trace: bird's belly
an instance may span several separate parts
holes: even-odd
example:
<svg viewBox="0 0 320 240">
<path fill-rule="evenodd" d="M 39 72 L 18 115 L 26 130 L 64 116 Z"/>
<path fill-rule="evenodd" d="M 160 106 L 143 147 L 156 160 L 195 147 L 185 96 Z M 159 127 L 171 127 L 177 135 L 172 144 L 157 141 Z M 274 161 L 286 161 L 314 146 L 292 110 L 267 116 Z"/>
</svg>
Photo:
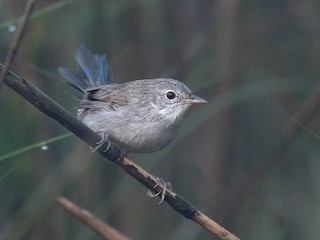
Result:
<svg viewBox="0 0 320 240">
<path fill-rule="evenodd" d="M 112 139 L 114 139 L 114 143 L 122 150 L 126 152 L 152 152 L 160 150 L 170 143 L 174 136 L 176 132 L 176 128 L 168 126 L 164 127 L 164 126 L 160 127 L 153 124 L 144 124 L 139 127 L 132 126 L 128 126 L 126 130 L 127 134 L 124 136 L 120 133 L 114 133 L 111 136 Z"/>
<path fill-rule="evenodd" d="M 112 143 L 116 145 L 119 149 L 126 153 L 132 152 L 136 153 L 145 152 L 153 152 L 161 149 L 171 142 L 171 141 L 176 134 L 177 129 L 176 125 L 170 124 L 163 124 L 163 121 L 151 121 L 143 120 L 141 121 L 125 120 L 122 118 L 117 118 L 114 116 L 106 116 L 106 114 L 102 115 L 101 112 L 98 114 L 86 114 L 81 118 L 82 122 L 96 132 L 101 133 L 107 133 Z"/>
</svg>

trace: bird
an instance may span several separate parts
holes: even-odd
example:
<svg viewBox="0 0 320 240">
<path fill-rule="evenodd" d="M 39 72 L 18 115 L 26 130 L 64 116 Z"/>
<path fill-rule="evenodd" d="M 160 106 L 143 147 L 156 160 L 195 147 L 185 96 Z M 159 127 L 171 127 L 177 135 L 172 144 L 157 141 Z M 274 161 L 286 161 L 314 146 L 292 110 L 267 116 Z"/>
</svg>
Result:
<svg viewBox="0 0 320 240">
<path fill-rule="evenodd" d="M 61 67 L 58 68 L 59 73 L 66 79 L 67 83 L 77 90 L 81 94 L 77 114 L 78 119 L 94 131 L 100 134 L 102 138 L 97 144 L 99 148 L 104 142 L 109 141 L 120 149 L 124 154 L 133 153 L 139 153 L 154 152 L 162 149 L 170 143 L 176 135 L 186 111 L 194 104 L 202 103 L 206 103 L 207 101 L 191 92 L 191 91 L 185 84 L 180 81 L 170 78 L 139 79 L 123 83 L 114 83 L 112 71 L 105 54 L 100 55 L 92 53 L 82 44 L 78 49 L 75 55 L 75 59 L 77 63 L 77 68 L 73 69 Z"/>
</svg>

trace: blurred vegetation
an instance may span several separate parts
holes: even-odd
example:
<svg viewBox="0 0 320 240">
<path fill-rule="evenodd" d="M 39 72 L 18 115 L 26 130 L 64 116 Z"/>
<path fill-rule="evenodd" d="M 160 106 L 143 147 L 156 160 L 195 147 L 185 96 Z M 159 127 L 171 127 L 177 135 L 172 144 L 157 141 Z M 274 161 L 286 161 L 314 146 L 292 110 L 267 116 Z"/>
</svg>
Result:
<svg viewBox="0 0 320 240">
<path fill-rule="evenodd" d="M 320 129 L 318 112 L 305 126 L 297 126 L 300 132 L 280 155 L 271 158 L 279 143 L 285 125 L 293 121 L 292 116 L 301 104 L 313 94 L 319 84 L 320 74 L 320 2 L 314 0 L 298 1 L 278 1 L 192 0 L 151 1 L 103 0 L 53 1 L 37 1 L 34 16 L 30 22 L 12 70 L 30 81 L 59 103 L 74 113 L 77 102 L 69 88 L 56 73 L 59 66 L 74 67 L 74 54 L 79 44 L 84 43 L 95 53 L 107 53 L 117 82 L 164 76 L 176 78 L 186 83 L 199 95 L 208 100 L 208 104 L 194 107 L 188 114 L 177 138 L 170 146 L 157 153 L 129 155 L 150 172 L 172 183 L 174 190 L 191 202 L 202 211 L 242 239 L 317 239 L 320 233 L 320 157 Z M 183 218 L 165 204 L 157 205 L 158 199 L 146 198 L 146 189 L 115 166 L 94 153 L 89 153 L 89 148 L 75 137 L 69 137 L 0 161 L 0 239 L 102 239 L 53 203 L 55 197 L 62 194 L 81 206 L 89 210 L 133 239 L 212 239 L 212 235 L 191 221 Z M 9 88 L 4 87 L 0 95 L 0 157 L 25 147 L 68 133 L 65 129 L 33 107 Z M 0 0 L 0 61 L 3 62 L 26 1 L 18 0 Z"/>
</svg>

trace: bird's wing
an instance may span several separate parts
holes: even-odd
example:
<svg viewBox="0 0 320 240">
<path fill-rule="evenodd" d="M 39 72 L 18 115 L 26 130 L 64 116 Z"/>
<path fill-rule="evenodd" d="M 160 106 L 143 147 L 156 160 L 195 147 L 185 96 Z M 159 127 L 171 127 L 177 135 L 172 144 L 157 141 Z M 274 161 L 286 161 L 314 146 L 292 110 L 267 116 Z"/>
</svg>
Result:
<svg viewBox="0 0 320 240">
<path fill-rule="evenodd" d="M 80 107 L 82 108 L 91 109 L 99 109 L 104 108 L 104 110 L 113 110 L 126 106 L 128 103 L 128 98 L 126 92 L 126 90 L 124 86 L 120 84 L 107 84 L 109 85 L 104 85 L 99 87 L 87 89 L 85 91 L 85 96 L 81 103 Z"/>
</svg>

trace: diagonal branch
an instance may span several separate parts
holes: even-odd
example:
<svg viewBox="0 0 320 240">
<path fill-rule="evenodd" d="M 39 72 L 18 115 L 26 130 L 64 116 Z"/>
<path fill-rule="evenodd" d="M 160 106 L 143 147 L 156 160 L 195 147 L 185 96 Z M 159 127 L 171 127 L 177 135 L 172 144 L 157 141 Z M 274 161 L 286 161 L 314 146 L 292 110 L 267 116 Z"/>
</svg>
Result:
<svg viewBox="0 0 320 240">
<path fill-rule="evenodd" d="M 4 66 L 1 70 L 0 75 L 0 93 L 3 85 L 3 80 L 11 64 L 12 63 L 17 52 L 27 24 L 27 20 L 28 20 L 33 8 L 34 4 L 34 0 L 28 0 L 25 7 L 24 12 L 22 16 L 22 21 L 15 35 L 9 50 L 6 57 L 4 64 Z"/>
<path fill-rule="evenodd" d="M 7 85 L 45 114 L 57 121 L 76 135 L 92 147 L 95 147 L 97 142 L 100 140 L 100 136 L 85 125 L 73 116 L 67 111 L 41 91 L 24 79 L 9 71 L 4 80 Z M 236 240 L 238 238 L 198 210 L 180 196 L 172 191 L 167 190 L 166 192 L 165 201 L 176 211 L 185 217 L 191 219 L 213 234 L 217 235 L 220 239 L 227 240 Z M 107 148 L 108 143 L 106 143 L 96 151 L 100 153 L 100 154 L 116 164 L 151 191 L 157 193 L 163 190 L 161 185 L 154 187 L 156 185 L 156 181 L 155 177 L 129 159 L 123 154 L 113 145 L 105 152 L 102 150 Z M 0 69 L 4 69 L 2 65 L 0 65 Z"/>
<path fill-rule="evenodd" d="M 100 219 L 94 216 L 93 214 L 82 208 L 81 208 L 62 196 L 56 198 L 56 202 L 72 215 L 87 225 L 106 239 L 113 240 L 128 240 L 130 239 L 123 234 L 109 225 L 105 223 Z"/>
</svg>

